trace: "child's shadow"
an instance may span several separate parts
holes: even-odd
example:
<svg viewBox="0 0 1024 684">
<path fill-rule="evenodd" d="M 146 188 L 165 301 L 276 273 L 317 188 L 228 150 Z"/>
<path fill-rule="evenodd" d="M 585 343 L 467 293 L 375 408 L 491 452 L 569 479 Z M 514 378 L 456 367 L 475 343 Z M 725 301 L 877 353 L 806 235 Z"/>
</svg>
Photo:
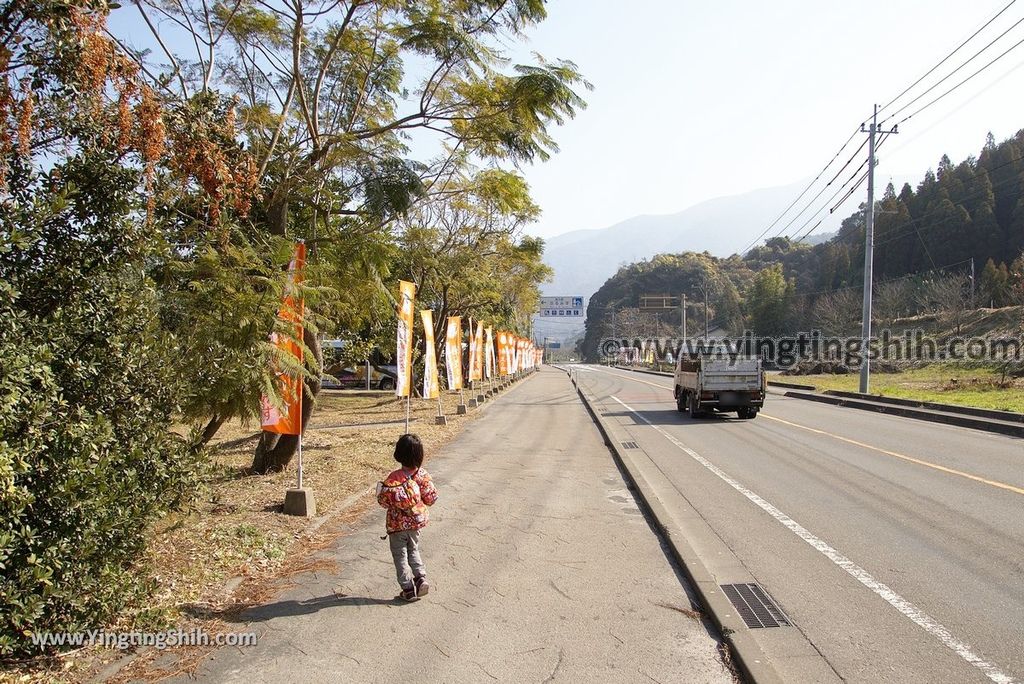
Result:
<svg viewBox="0 0 1024 684">
<path fill-rule="evenodd" d="M 404 605 L 408 603 L 399 597 L 387 599 L 365 597 L 340 594 L 333 594 L 325 596 L 303 600 L 286 600 L 254 606 L 234 614 L 221 616 L 227 620 L 233 622 L 263 622 L 280 617 L 304 615 L 312 614 L 328 608 L 349 606 L 360 607 L 380 605 L 385 606 L 395 606 Z"/>
</svg>

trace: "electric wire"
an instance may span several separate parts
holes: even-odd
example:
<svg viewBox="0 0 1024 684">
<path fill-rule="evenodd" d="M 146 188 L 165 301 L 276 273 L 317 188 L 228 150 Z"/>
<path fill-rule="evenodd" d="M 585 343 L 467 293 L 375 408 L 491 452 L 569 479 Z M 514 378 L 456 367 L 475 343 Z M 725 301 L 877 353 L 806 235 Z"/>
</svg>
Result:
<svg viewBox="0 0 1024 684">
<path fill-rule="evenodd" d="M 880 108 L 877 112 L 880 113 L 885 110 L 919 84 L 926 78 L 933 73 L 991 24 L 1010 8 L 1017 0 L 1012 0 L 971 35 L 961 43 L 951 52 L 944 57 L 927 72 L 906 88 L 902 92 Z"/>
<path fill-rule="evenodd" d="M 962 63 L 955 69 L 936 82 L 884 119 L 881 123 L 884 123 L 896 117 L 970 63 L 1015 28 L 1024 22 L 1024 17 L 1022 17 L 984 47 Z M 953 88 L 920 109 L 918 113 L 979 74 L 1004 56 L 1009 52 L 1021 44 L 1022 40 L 1000 55 Z M 907 121 L 910 115 L 899 122 Z"/>
<path fill-rule="evenodd" d="M 849 145 L 860 131 L 860 124 L 858 126 L 829 161 L 818 173 L 815 177 L 804 189 L 783 211 L 777 218 L 773 221 L 739 253 L 744 253 L 760 241 L 762 237 L 766 234 L 788 213 L 825 173 L 828 169 Z"/>
<path fill-rule="evenodd" d="M 901 120 L 897 125 L 902 124 L 936 103 L 962 86 L 994 64 L 1018 47 L 1024 43 L 1024 38 L 1016 43 L 998 56 L 957 84 Z M 1024 23 L 1024 17 L 1020 20 Z"/>
</svg>

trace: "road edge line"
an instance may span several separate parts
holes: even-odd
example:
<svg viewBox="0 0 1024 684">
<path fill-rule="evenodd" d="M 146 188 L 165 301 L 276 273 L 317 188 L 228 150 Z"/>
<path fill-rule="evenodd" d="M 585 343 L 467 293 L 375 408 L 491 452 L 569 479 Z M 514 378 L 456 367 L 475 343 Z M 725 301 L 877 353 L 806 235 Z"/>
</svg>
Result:
<svg viewBox="0 0 1024 684">
<path fill-rule="evenodd" d="M 747 681 L 757 684 L 782 684 L 782 679 L 763 650 L 749 634 L 739 630 L 744 628 L 740 620 L 734 617 L 735 609 L 721 591 L 712 574 L 700 559 L 641 472 L 611 437 L 611 429 L 599 414 L 581 388 L 574 383 L 574 388 L 602 436 L 606 445 L 637 494 L 648 516 L 653 520 L 661 538 L 686 577 L 701 603 L 704 610 L 718 630 L 722 640 L 729 648 L 732 658 Z"/>
</svg>

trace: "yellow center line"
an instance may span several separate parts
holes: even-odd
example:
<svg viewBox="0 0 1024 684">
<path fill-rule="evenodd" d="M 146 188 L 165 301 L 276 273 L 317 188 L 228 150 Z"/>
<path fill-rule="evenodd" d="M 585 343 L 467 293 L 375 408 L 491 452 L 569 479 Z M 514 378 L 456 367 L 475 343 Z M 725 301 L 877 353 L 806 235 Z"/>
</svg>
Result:
<svg viewBox="0 0 1024 684">
<path fill-rule="evenodd" d="M 818 429 L 792 422 L 766 414 L 762 411 L 759 415 L 763 418 L 822 435 L 857 446 L 950 474 L 958 476 L 1018 494 L 1024 495 L 1024 488 L 989 479 L 889 450 L 884 449 Z M 646 384 L 669 391 L 671 388 L 656 384 L 645 380 L 607 371 L 602 372 L 632 381 Z"/>
<path fill-rule="evenodd" d="M 910 462 L 944 472 L 962 477 L 1019 494 L 1024 495 L 1024 488 L 1019 487 L 985 478 L 896 452 L 884 449 L 818 429 L 792 422 L 762 413 L 760 417 L 825 436 L 863 448 L 881 453 Z"/>
</svg>

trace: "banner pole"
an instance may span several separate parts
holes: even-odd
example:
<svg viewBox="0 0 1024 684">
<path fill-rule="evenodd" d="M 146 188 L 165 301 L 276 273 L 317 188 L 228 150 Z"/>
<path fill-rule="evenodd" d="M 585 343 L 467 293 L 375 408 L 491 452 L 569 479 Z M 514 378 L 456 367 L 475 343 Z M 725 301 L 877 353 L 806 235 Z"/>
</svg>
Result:
<svg viewBox="0 0 1024 684">
<path fill-rule="evenodd" d="M 303 466 L 302 443 L 303 441 L 301 427 L 298 439 L 298 489 L 302 489 L 303 485 Z"/>
<path fill-rule="evenodd" d="M 405 421 L 405 433 L 408 434 L 409 432 L 410 412 L 411 406 L 411 391 L 407 396 L 406 416 Z"/>
<path fill-rule="evenodd" d="M 298 469 L 298 484 L 297 488 L 301 490 L 303 487 L 303 456 L 302 452 L 303 432 L 303 419 L 304 387 L 304 380 L 299 375 L 299 400 L 298 404 L 299 408 L 298 419 Z"/>
</svg>

